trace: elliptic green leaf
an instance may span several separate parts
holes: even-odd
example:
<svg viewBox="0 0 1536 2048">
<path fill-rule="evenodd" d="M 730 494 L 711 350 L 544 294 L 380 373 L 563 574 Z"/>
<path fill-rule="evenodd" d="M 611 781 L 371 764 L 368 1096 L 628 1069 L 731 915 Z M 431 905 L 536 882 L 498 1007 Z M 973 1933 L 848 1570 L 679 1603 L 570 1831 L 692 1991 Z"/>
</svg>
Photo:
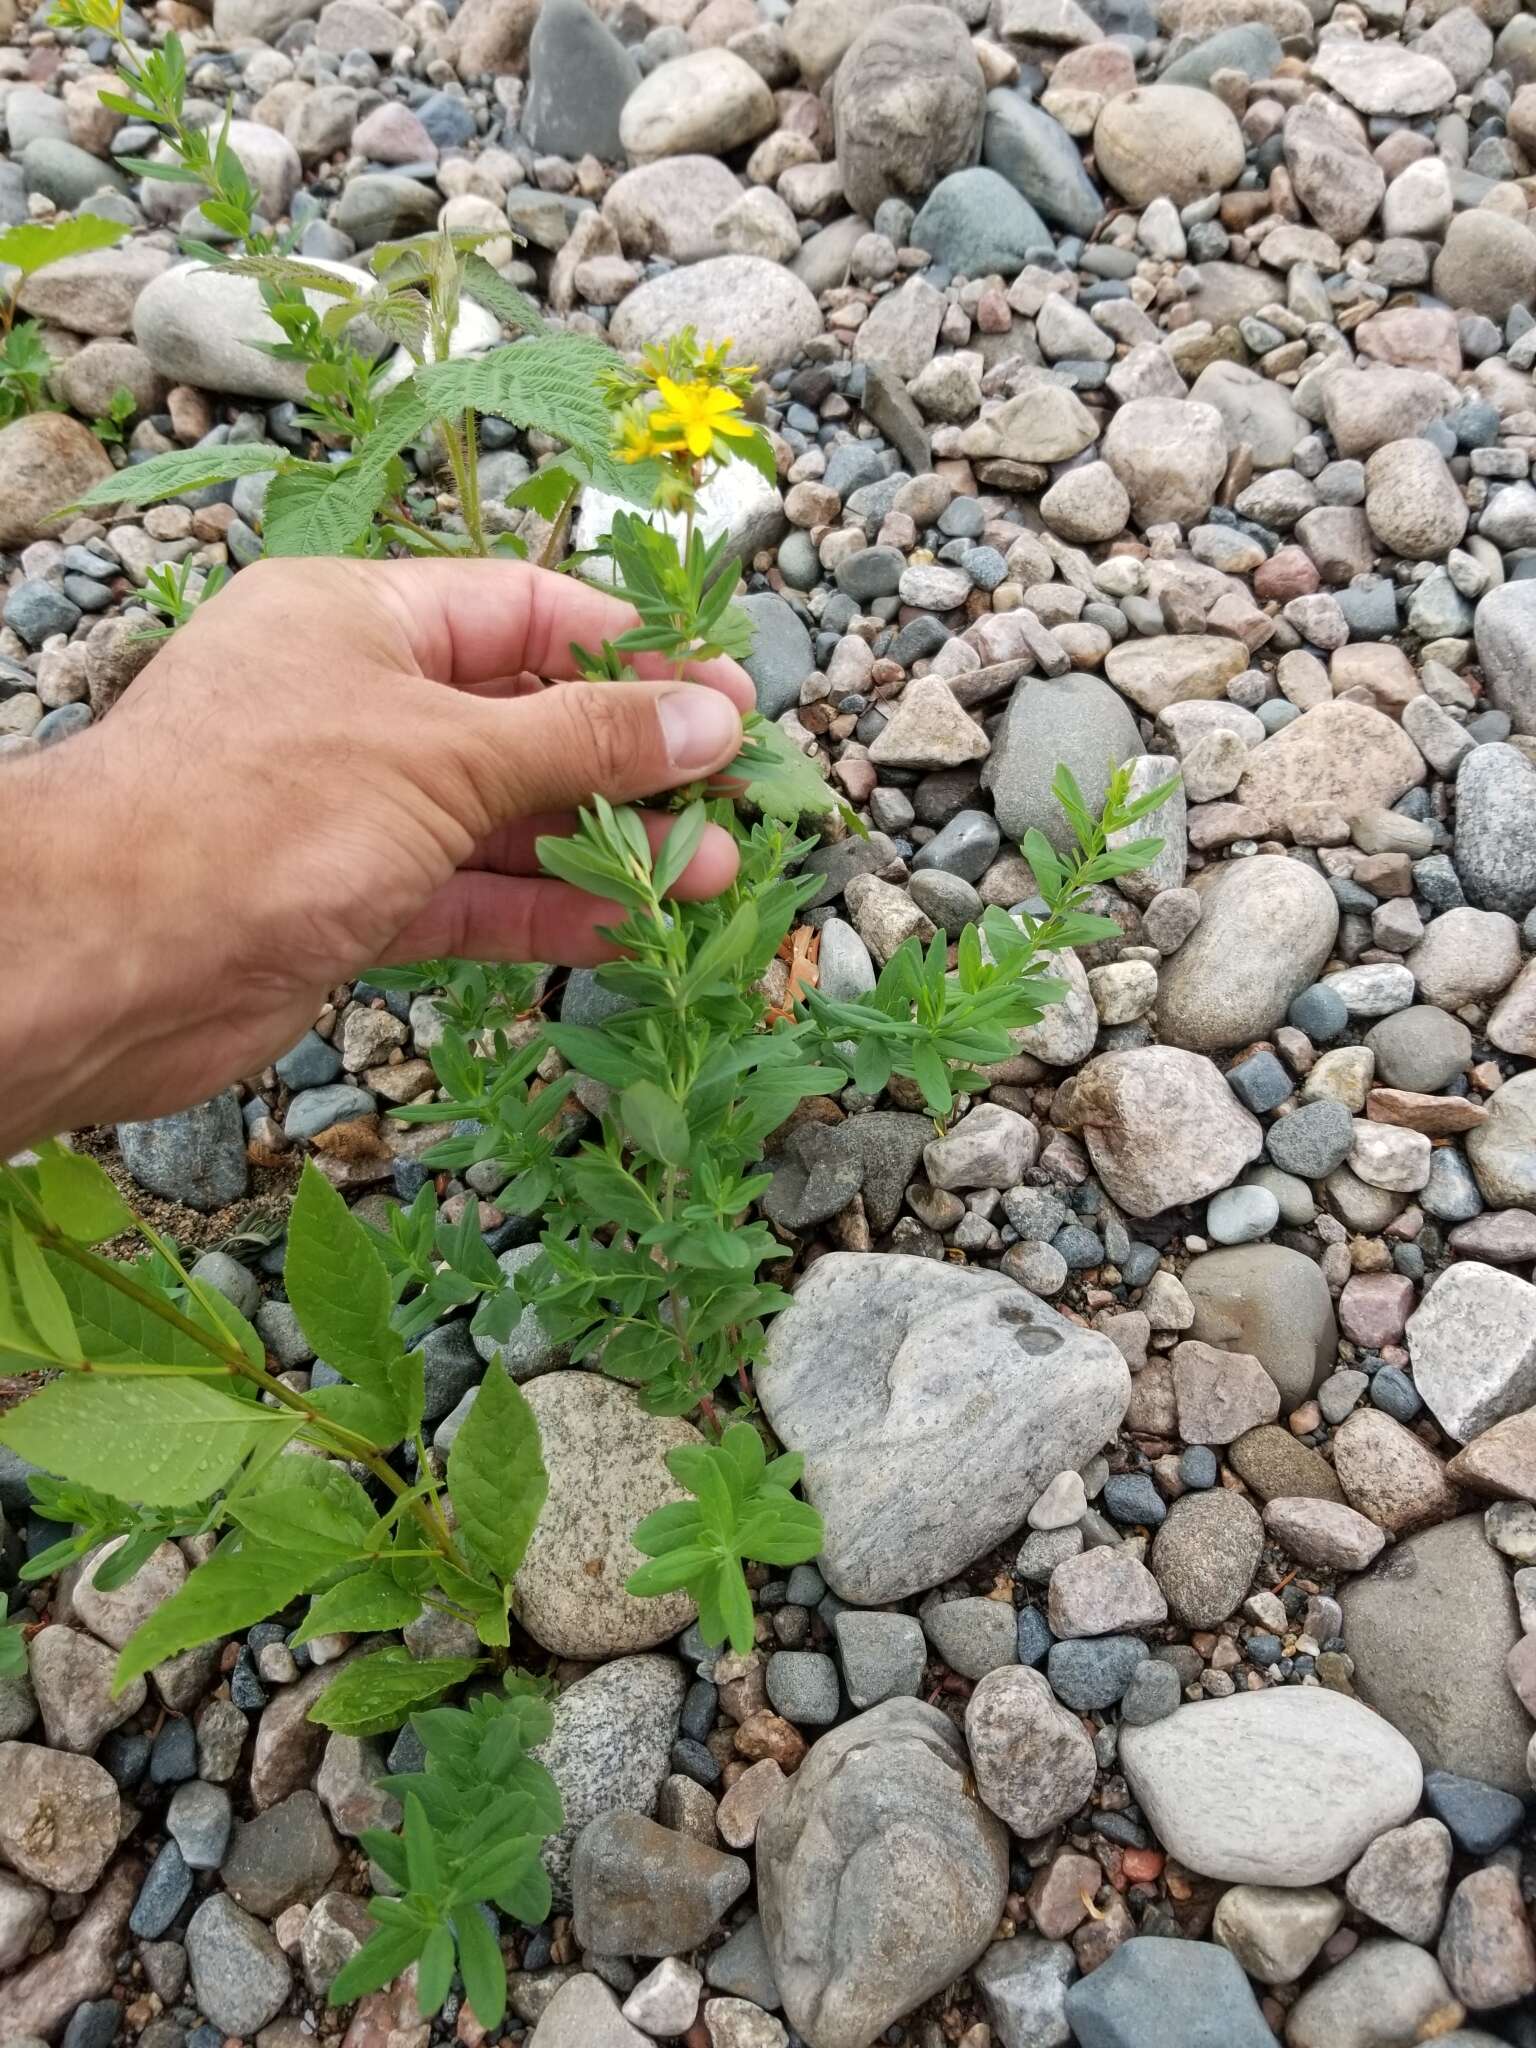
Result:
<svg viewBox="0 0 1536 2048">
<path fill-rule="evenodd" d="M 181 1589 L 136 1631 L 121 1653 L 113 1679 L 116 1692 L 155 1665 L 191 1647 L 244 1630 L 278 1612 L 327 1573 L 330 1564 L 296 1551 L 278 1551 L 251 1543 L 238 1532 L 223 1539 L 210 1559 L 193 1572 Z"/>
<path fill-rule="evenodd" d="M 306 1163 L 290 1217 L 284 1276 L 288 1297 L 316 1354 L 356 1384 L 376 1390 L 388 1385 L 390 1367 L 404 1349 L 390 1321 L 393 1302 L 388 1271 L 363 1225 L 354 1218 L 340 1195 L 312 1164 Z"/>
<path fill-rule="evenodd" d="M 134 1229 L 134 1215 L 102 1167 L 95 1160 L 51 1142 L 40 1148 L 36 1170 L 39 1202 L 55 1231 L 84 1244 L 96 1244 Z"/>
<path fill-rule="evenodd" d="M 291 1411 L 237 1400 L 208 1380 L 168 1369 L 165 1377 L 68 1374 L 48 1384 L 0 1417 L 0 1443 L 47 1471 L 112 1495 L 154 1506 L 177 1506 L 201 1500 L 225 1484 L 253 1450 L 276 1433 L 290 1437 L 301 1419 Z"/>
<path fill-rule="evenodd" d="M 450 1688 L 463 1682 L 479 1668 L 479 1660 L 463 1657 L 414 1660 L 403 1647 L 381 1650 L 343 1669 L 312 1708 L 310 1718 L 333 1731 L 358 1737 L 395 1729 L 414 1709 L 431 1704 Z"/>
<path fill-rule="evenodd" d="M 538 1428 L 530 1404 L 498 1362 L 488 1369 L 448 1456 L 447 1485 L 460 1530 L 477 1555 L 506 1587 L 518 1571 L 548 1491 L 548 1477 L 542 1460 Z"/>
</svg>

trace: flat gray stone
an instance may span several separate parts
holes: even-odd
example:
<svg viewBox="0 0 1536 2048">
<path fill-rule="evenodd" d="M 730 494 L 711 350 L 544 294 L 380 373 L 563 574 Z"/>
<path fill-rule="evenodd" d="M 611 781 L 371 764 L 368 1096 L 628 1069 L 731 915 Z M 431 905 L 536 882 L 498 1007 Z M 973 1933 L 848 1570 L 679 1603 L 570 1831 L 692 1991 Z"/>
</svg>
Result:
<svg viewBox="0 0 1536 2048">
<path fill-rule="evenodd" d="M 781 1443 L 806 1454 L 805 1493 L 827 1523 L 822 1572 L 838 1597 L 867 1606 L 901 1598 L 951 1577 L 1021 1525 L 1031 1505 L 1059 1470 L 1080 1467 L 1114 1432 L 1129 1400 L 1130 1376 L 1118 1351 L 1103 1337 L 1071 1324 L 1009 1280 L 906 1256 L 832 1253 L 817 1261 L 800 1282 L 793 1305 L 775 1318 L 757 1377 L 758 1396 Z"/>
<path fill-rule="evenodd" d="M 1298 1886 L 1320 1884 L 1347 1868 L 1378 1835 L 1410 1818 L 1420 1801 L 1423 1772 L 1412 1746 L 1389 1722 L 1354 1699 L 1319 1688 L 1286 1687 L 1187 1705 L 1156 1723 L 1121 1730 L 1120 1757 L 1129 1785 L 1161 1842 L 1183 1865 L 1199 1874 L 1235 1883 Z"/>
<path fill-rule="evenodd" d="M 1474 1513 L 1409 1536 L 1387 1551 L 1369 1573 L 1345 1582 L 1339 1593 L 1356 1691 L 1412 1742 L 1427 1768 L 1449 1771 L 1528 1797 L 1530 1785 L 1525 1758 L 1534 1727 L 1505 1676 L 1505 1660 L 1522 1635 L 1508 1570 L 1485 1538 L 1482 1515 Z"/>
</svg>

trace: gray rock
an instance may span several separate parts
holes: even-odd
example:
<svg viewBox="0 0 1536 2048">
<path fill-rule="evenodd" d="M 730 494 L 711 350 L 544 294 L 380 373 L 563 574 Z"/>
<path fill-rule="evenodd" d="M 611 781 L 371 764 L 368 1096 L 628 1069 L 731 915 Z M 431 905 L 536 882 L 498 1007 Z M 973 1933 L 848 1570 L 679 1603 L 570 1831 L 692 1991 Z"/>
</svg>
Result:
<svg viewBox="0 0 1536 2048">
<path fill-rule="evenodd" d="M 284 1118 L 284 1134 L 295 1142 L 314 1137 L 335 1124 L 374 1113 L 374 1098 L 368 1089 L 352 1084 L 338 1083 L 329 1086 L 307 1089 L 294 1096 Z"/>
<path fill-rule="evenodd" d="M 1427 1768 L 1455 1772 L 1524 1796 L 1530 1791 L 1524 1762 L 1533 1727 L 1504 1675 L 1504 1660 L 1521 1636 L 1516 1602 L 1504 1564 L 1485 1539 L 1481 1515 L 1468 1515 L 1407 1537 L 1388 1550 L 1369 1573 L 1344 1583 L 1339 1596 L 1357 1693 L 1411 1740 Z"/>
<path fill-rule="evenodd" d="M 851 46 L 837 72 L 834 89 L 836 155 L 845 194 L 854 211 L 869 220 L 888 196 L 923 199 L 946 173 L 975 162 L 981 140 L 986 93 L 982 71 L 962 21 L 946 8 L 902 5 L 878 15 Z"/>
<path fill-rule="evenodd" d="M 1353 1146 L 1353 1119 L 1347 1106 L 1334 1098 L 1325 1098 L 1300 1105 L 1271 1125 L 1266 1137 L 1266 1152 L 1277 1168 L 1302 1180 L 1315 1181 L 1324 1178 L 1343 1163 Z"/>
<path fill-rule="evenodd" d="M 1488 1098 L 1488 1120 L 1468 1133 L 1466 1149 L 1482 1195 L 1491 1205 L 1536 1209 L 1536 1070 L 1527 1069 L 1504 1083 Z"/>
<path fill-rule="evenodd" d="M 435 187 L 399 172 L 361 172 L 347 181 L 336 209 L 335 225 L 361 249 L 386 240 L 420 232 L 434 224 L 440 203 Z"/>
<path fill-rule="evenodd" d="M 758 1892 L 764 1934 L 789 2022 L 819 2048 L 865 2048 L 882 2030 L 971 1966 L 990 1940 L 1008 1888 L 1008 1836 L 971 1790 L 964 1747 L 946 1716 L 918 1701 L 890 1699 L 822 1737 L 761 1822 L 757 1840 Z"/>
<path fill-rule="evenodd" d="M 1189 49 L 1166 62 L 1159 74 L 1159 82 L 1195 85 L 1208 89 L 1217 70 L 1239 70 L 1250 79 L 1273 77 L 1282 57 L 1281 43 L 1271 27 L 1263 21 L 1240 22 L 1205 37 Z"/>
<path fill-rule="evenodd" d="M 1215 1193 L 1232 1182 L 1263 1148 L 1263 1128 L 1240 1104 L 1212 1060 L 1179 1048 L 1152 1045 L 1105 1053 L 1091 1061 L 1058 1097 L 1054 1116 L 1070 1128 L 1082 1129 L 1093 1166 L 1110 1197 L 1133 1217 L 1146 1218 Z"/>
<path fill-rule="evenodd" d="M 216 1869 L 222 1862 L 232 1826 L 232 1806 L 230 1796 L 223 1786 L 193 1779 L 176 1786 L 167 1811 L 166 1826 L 189 1869 L 201 1870 Z"/>
<path fill-rule="evenodd" d="M 733 342 L 733 361 L 757 365 L 767 375 L 793 361 L 803 347 L 821 333 L 821 313 L 808 289 L 781 266 L 759 256 L 725 254 L 649 279 L 630 293 L 616 310 L 610 328 L 615 345 L 628 349 L 666 340 L 686 326 L 693 325 L 701 342 Z"/>
<path fill-rule="evenodd" d="M 1071 828 L 1049 791 L 1057 763 L 1064 763 L 1078 780 L 1086 804 L 1096 813 L 1102 806 L 1112 768 L 1142 752 L 1135 720 L 1119 695 L 1099 678 L 1075 674 L 1057 679 L 1033 679 L 1017 685 L 982 774 L 983 785 L 992 792 L 997 823 L 1008 839 L 1017 840 L 1032 827 L 1042 830 L 1059 852 L 1073 845 Z"/>
<path fill-rule="evenodd" d="M 827 1726 L 837 1718 L 841 1703 L 836 1667 L 831 1658 L 817 1651 L 780 1651 L 770 1657 L 765 1678 L 770 1705 L 786 1719 L 807 1726 Z"/>
<path fill-rule="evenodd" d="M 1517 732 L 1536 733 L 1536 583 L 1525 579 L 1505 582 L 1488 592 L 1477 604 L 1474 626 L 1478 657 L 1490 702 L 1509 715 Z"/>
<path fill-rule="evenodd" d="M 1441 1925 L 1454 1848 L 1448 1829 L 1438 1819 L 1424 1818 L 1377 1836 L 1347 1875 L 1345 1890 L 1351 1907 L 1405 1940 L 1423 1946 L 1432 1943 Z"/>
<path fill-rule="evenodd" d="M 185 1938 L 193 1992 L 200 2011 L 225 2034 L 251 2038 L 274 2018 L 286 2002 L 292 1982 L 291 1968 L 268 1929 L 222 1892 L 206 1898 L 191 1918 Z"/>
<path fill-rule="evenodd" d="M 545 1842 L 543 1858 L 559 1897 L 568 1897 L 567 1879 L 573 1842 L 584 1826 L 599 1815 L 621 1809 L 650 1815 L 665 1776 L 687 1682 L 682 1667 L 672 1658 L 648 1655 L 620 1658 L 602 1665 L 566 1688 L 554 1702 L 554 1729 L 536 1754 L 554 1778 L 561 1795 L 565 1819 L 562 1831 Z"/>
<path fill-rule="evenodd" d="M 893 1697 L 918 1695 L 927 1655 L 922 1628 L 914 1617 L 904 1614 L 846 1608 L 836 1614 L 833 1624 L 842 1670 L 843 1683 L 851 1705 L 860 1711 Z"/>
<path fill-rule="evenodd" d="M 19 153 L 27 191 L 50 199 L 61 209 L 74 210 L 103 189 L 125 195 L 129 189 L 128 181 L 118 169 L 66 139 L 39 134 Z"/>
<path fill-rule="evenodd" d="M 644 1561 L 630 1537 L 645 1515 L 686 1498 L 664 1463 L 670 1450 L 702 1441 L 685 1419 L 646 1414 L 635 1391 L 594 1372 L 574 1371 L 543 1375 L 527 1384 L 527 1398 L 537 1421 L 550 1482 L 549 1493 L 512 1588 L 512 1611 L 534 1638 L 559 1656 L 590 1659 L 648 1649 L 684 1628 L 696 1613 L 695 1602 L 683 1591 L 647 1600 L 625 1592 L 625 1581 Z M 603 1562 L 596 1576 L 584 1568 L 592 1558 Z"/>
<path fill-rule="evenodd" d="M 753 681 L 759 710 L 769 719 L 776 719 L 800 702 L 801 684 L 816 671 L 815 657 L 809 633 L 789 604 L 774 592 L 748 595 L 737 600 L 737 607 L 751 619 L 754 631 L 753 651 L 744 664 Z M 563 4 L 595 21 L 582 0 L 563 0 Z"/>
<path fill-rule="evenodd" d="M 1137 1665 L 1120 1702 L 1121 1721 L 1125 1725 L 1144 1726 L 1163 1718 L 1177 1709 L 1181 1699 L 1180 1675 L 1171 1664 L 1161 1660 L 1149 1658 Z"/>
<path fill-rule="evenodd" d="M 779 2010 L 781 2000 L 758 1915 L 754 1913 L 737 1928 L 721 1946 L 711 1951 L 704 1963 L 705 1979 L 713 1989 L 748 1999 L 767 2010 Z"/>
<path fill-rule="evenodd" d="M 1278 1245 L 1242 1245 L 1204 1254 L 1191 1261 L 1181 1277 L 1196 1314 L 1187 1336 L 1216 1348 L 1255 1356 L 1275 1382 L 1287 1410 L 1309 1399 L 1336 1359 L 1337 1335 L 1331 1298 L 1317 1263 L 1300 1252 Z"/>
<path fill-rule="evenodd" d="M 109 1731 L 119 1726 L 143 1705 L 147 1690 L 144 1679 L 136 1678 L 116 1694 L 112 1691 L 117 1655 L 90 1635 L 55 1623 L 38 1630 L 27 1647 L 31 1682 L 48 1740 L 54 1750 L 90 1755 Z"/>
<path fill-rule="evenodd" d="M 1052 238 L 1042 219 L 1014 185 L 994 170 L 979 166 L 951 173 L 936 186 L 912 224 L 911 241 L 955 273 L 973 277 L 999 272 L 1005 276 L 1017 275 L 1029 251 L 1051 246 Z"/>
<path fill-rule="evenodd" d="M 1423 2040 L 1432 2025 L 1457 2012 L 1453 1994 L 1433 1956 L 1407 1943 L 1388 1940 L 1369 1940 L 1311 1985 L 1291 2010 L 1286 2028 L 1289 2048 L 1377 2048 L 1381 2042 Z M 1456 2040 L 1454 2033 L 1436 2037 L 1447 2043 Z"/>
<path fill-rule="evenodd" d="M 649 2048 L 649 2038 L 623 2018 L 613 1991 L 600 1977 L 585 1972 L 568 1977 L 559 1984 L 528 2040 L 528 2048 Z"/>
<path fill-rule="evenodd" d="M 972 1969 L 972 1981 L 981 1998 L 984 2011 L 1001 2048 L 1063 2048 L 1072 2038 L 1065 2016 L 1065 1996 L 1078 1971 L 1071 1947 L 1065 1941 L 1048 1941 L 1033 1935 L 1021 1934 L 1010 1940 L 995 1943 Z"/>
<path fill-rule="evenodd" d="M 1070 1324 L 1006 1279 L 904 1256 L 832 1253 L 818 1261 L 802 1279 L 794 1303 L 774 1321 L 756 1383 L 765 1412 L 783 1444 L 807 1453 L 805 1492 L 827 1521 L 822 1573 L 838 1596 L 867 1606 L 902 1597 L 950 1578 L 1021 1524 L 1031 1505 L 1057 1471 L 1081 1465 L 1113 1432 L 1129 1398 L 1129 1377 L 1120 1354 L 1107 1340 Z"/>
<path fill-rule="evenodd" d="M 473 1327 L 474 1348 L 487 1365 L 499 1357 L 502 1367 L 518 1383 L 528 1382 L 568 1362 L 568 1350 L 550 1338 L 533 1303 L 518 1307 L 510 1289 L 502 1304 L 511 1316 L 510 1324 L 493 1323 L 488 1331 Z M 500 1254 L 497 1262 L 509 1281 L 538 1260 L 542 1249 L 536 1244 L 518 1245 Z"/>
<path fill-rule="evenodd" d="M 977 1789 L 986 1805 L 1021 1839 L 1032 1839 L 1065 1821 L 1088 1800 L 1097 1777 L 1097 1762 L 1093 1745 L 1079 1718 L 1056 1701 L 1046 1677 L 1035 1669 L 1016 1665 L 990 1673 L 976 1685 L 966 1711 L 966 1732 Z"/>
<path fill-rule="evenodd" d="M 1512 745 L 1493 743 L 1477 747 L 1463 763 L 1457 779 L 1456 831 L 1453 855 L 1457 875 L 1469 901 L 1481 909 L 1503 911 L 1520 920 L 1536 905 L 1536 769 Z"/>
<path fill-rule="evenodd" d="M 199 1106 L 149 1121 L 118 1124 L 116 1134 L 124 1164 L 141 1187 L 158 1196 L 206 1212 L 224 1207 L 245 1195 L 247 1184 L 245 1133 L 239 1103 L 233 1091 L 228 1091 Z"/>
<path fill-rule="evenodd" d="M 1313 982 L 1330 955 L 1338 926 L 1338 904 L 1320 873 L 1301 862 L 1276 855 L 1209 866 L 1192 881 L 1202 903 L 1201 920 L 1185 943 L 1160 967 L 1157 1012 L 1161 1040 L 1204 1053 L 1262 1039 L 1283 1021 L 1291 1001 Z"/>
<path fill-rule="evenodd" d="M 748 1864 L 634 1813 L 610 1812 L 591 1820 L 576 1837 L 569 1875 L 576 1937 L 582 1948 L 600 1955 L 662 1956 L 692 1950 L 706 1941 L 751 1880 Z"/>
<path fill-rule="evenodd" d="M 1239 1963 L 1227 1950 L 1213 1943 L 1144 1936 L 1121 1944 L 1093 1973 L 1074 1984 L 1066 1994 L 1065 2014 L 1079 2048 L 1272 2048 L 1273 2036 Z"/>
<path fill-rule="evenodd" d="M 1406 1322 L 1406 1340 L 1418 1391 L 1443 1429 L 1463 1444 L 1536 1403 L 1536 1287 L 1510 1272 L 1473 1260 L 1462 1260 L 1441 1275 Z"/>
<path fill-rule="evenodd" d="M 324 1891 L 339 1862 L 341 1850 L 316 1794 L 303 1788 L 237 1826 L 220 1869 L 225 1888 L 242 1908 L 269 1921 L 293 1903 L 312 1903 Z"/>
<path fill-rule="evenodd" d="M 1415 1004 L 1378 1021 L 1365 1034 L 1363 1042 L 1375 1055 L 1375 1079 L 1380 1085 L 1422 1093 L 1437 1093 L 1471 1063 L 1472 1035 L 1461 1020 L 1431 1005 Z"/>
<path fill-rule="evenodd" d="M 1090 236 L 1104 213 L 1104 202 L 1085 169 L 1076 143 L 1059 122 L 1013 89 L 997 88 L 987 95 L 981 162 L 1004 177 L 1046 220 L 1069 233 Z"/>
<path fill-rule="evenodd" d="M 302 399 L 305 395 L 304 364 L 273 359 L 251 344 L 280 342 L 283 335 L 267 313 L 256 281 L 196 263 L 185 263 L 152 278 L 135 299 L 133 311 L 133 337 L 159 373 L 171 383 L 189 383 L 206 390 L 273 401 Z M 367 287 L 371 274 L 344 264 L 328 264 L 337 275 Z M 370 345 L 376 353 L 382 339 L 375 330 L 355 326 L 349 331 L 359 346 Z M 317 311 L 336 304 L 335 299 L 315 293 L 309 296 Z M 433 187 L 417 186 L 433 200 L 433 218 L 437 204 Z"/>
<path fill-rule="evenodd" d="M 529 72 L 521 125 L 530 146 L 538 152 L 575 160 L 588 152 L 609 163 L 624 160 L 619 135 L 619 116 L 625 101 L 639 83 L 641 74 L 632 54 L 581 0 L 549 0 L 538 11 L 529 47 Z"/>
<path fill-rule="evenodd" d="M 1192 1627 L 1213 1628 L 1233 1613 L 1247 1593 L 1263 1549 L 1263 1523 L 1250 1502 L 1239 1494 L 1218 1488 L 1184 1495 L 1173 1504 L 1154 1537 L 1150 1557 L 1152 1572 L 1174 1615 Z"/>
<path fill-rule="evenodd" d="M 1321 1884 L 1350 1866 L 1376 1836 L 1410 1818 L 1419 1803 L 1423 1773 L 1412 1746 L 1390 1723 L 1350 1697 L 1321 1688 L 1280 1687 L 1186 1706 L 1147 1727 L 1122 1728 L 1119 1754 L 1128 1783 L 1162 1844 L 1190 1870 L 1234 1883 L 1291 1886 Z"/>
<path fill-rule="evenodd" d="M 1111 1636 L 1054 1642 L 1047 1656 L 1047 1677 L 1057 1698 L 1076 1712 L 1100 1711 L 1121 1701 L 1147 1654 L 1145 1643 L 1135 1636 Z"/>
<path fill-rule="evenodd" d="M 979 1679 L 990 1671 L 1017 1662 L 1017 1622 L 1011 1603 L 972 1597 L 946 1601 L 936 1594 L 922 1604 L 922 1624 L 938 1656 L 954 1671 L 967 1678 Z"/>
</svg>

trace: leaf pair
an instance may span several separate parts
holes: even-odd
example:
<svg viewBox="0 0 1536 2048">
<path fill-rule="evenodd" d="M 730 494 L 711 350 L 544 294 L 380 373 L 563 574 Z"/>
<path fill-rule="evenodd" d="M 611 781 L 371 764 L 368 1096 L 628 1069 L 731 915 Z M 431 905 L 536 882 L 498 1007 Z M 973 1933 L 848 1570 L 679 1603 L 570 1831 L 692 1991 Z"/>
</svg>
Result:
<svg viewBox="0 0 1536 2048">
<path fill-rule="evenodd" d="M 719 1445 L 682 1446 L 667 1455 L 668 1470 L 695 1499 L 666 1506 L 645 1518 L 634 1532 L 633 1543 L 652 1560 L 631 1576 L 625 1590 L 639 1596 L 655 1596 L 686 1589 L 698 1604 L 700 1632 L 711 1645 L 728 1641 L 737 1654 L 747 1654 L 754 1642 L 754 1617 L 742 1559 L 786 1566 L 809 1560 L 821 1549 L 825 1531 L 819 1513 L 791 1494 L 804 1466 L 800 1454 L 784 1454 L 769 1463 L 757 1430 L 740 1421 L 728 1427 Z"/>
</svg>

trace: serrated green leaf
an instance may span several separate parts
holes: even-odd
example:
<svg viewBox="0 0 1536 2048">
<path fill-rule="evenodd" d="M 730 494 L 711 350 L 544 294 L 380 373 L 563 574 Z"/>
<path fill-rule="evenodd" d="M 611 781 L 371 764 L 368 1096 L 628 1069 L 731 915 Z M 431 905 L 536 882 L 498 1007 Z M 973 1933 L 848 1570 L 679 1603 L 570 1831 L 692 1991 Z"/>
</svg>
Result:
<svg viewBox="0 0 1536 2048">
<path fill-rule="evenodd" d="M 134 1215 L 102 1167 L 94 1160 L 51 1141 L 39 1148 L 36 1170 L 39 1202 L 54 1230 L 80 1243 L 96 1244 L 134 1229 Z"/>
<path fill-rule="evenodd" d="M 282 448 L 265 444 L 241 443 L 168 452 L 115 472 L 82 495 L 70 509 L 119 504 L 143 505 L 227 481 L 273 469 L 280 470 L 293 460 Z"/>
<path fill-rule="evenodd" d="M 242 1631 L 278 1612 L 325 1575 L 328 1566 L 294 1551 L 276 1551 L 251 1543 L 240 1531 L 225 1537 L 211 1557 L 191 1574 L 183 1586 L 137 1630 L 120 1654 L 112 1684 L 115 1693 L 157 1664 L 189 1648 Z"/>
<path fill-rule="evenodd" d="M 804 816 L 822 816 L 839 808 L 839 800 L 827 784 L 818 764 L 797 748 L 779 726 L 751 712 L 745 717 L 743 750 L 721 774 L 743 784 L 745 799 L 768 816 L 794 823 Z"/>
<path fill-rule="evenodd" d="M 490 310 L 508 327 L 534 334 L 547 333 L 547 325 L 534 302 L 500 275 L 482 254 L 471 252 L 465 257 L 463 267 L 463 286 L 467 295 Z"/>
<path fill-rule="evenodd" d="M 480 1661 L 463 1657 L 414 1660 L 404 1648 L 389 1648 L 367 1656 L 341 1670 L 311 1710 L 310 1719 L 334 1731 L 359 1737 L 393 1730 L 416 1708 L 427 1706 L 475 1673 Z"/>
<path fill-rule="evenodd" d="M 548 1476 L 542 1460 L 538 1427 L 530 1404 L 498 1363 L 488 1369 L 449 1453 L 446 1482 L 460 1530 L 478 1556 L 504 1586 L 509 1586 L 521 1563 L 548 1492 Z"/>
<path fill-rule="evenodd" d="M 85 212 L 51 223 L 29 222 L 0 231 L 0 265 L 12 266 L 26 276 L 66 258 L 111 247 L 122 240 L 130 231 L 125 224 L 94 213 Z"/>
<path fill-rule="evenodd" d="M 392 1322 L 393 1299 L 388 1270 L 366 1231 L 325 1176 L 307 1161 L 290 1216 L 283 1278 L 289 1299 L 316 1354 L 357 1385 L 380 1397 L 393 1395 L 392 1369 L 404 1356 L 403 1343 Z"/>
<path fill-rule="evenodd" d="M 252 1451 L 275 1435 L 290 1437 L 301 1420 L 294 1412 L 238 1400 L 202 1378 L 175 1372 L 163 1378 L 70 1374 L 53 1381 L 0 1417 L 0 1441 L 35 1465 L 113 1496 L 155 1506 L 177 1506 L 202 1499 L 224 1485 Z"/>
<path fill-rule="evenodd" d="M 77 1361 L 84 1357 L 67 1299 L 53 1276 L 39 1247 L 28 1233 L 19 1215 L 13 1216 L 9 1235 L 11 1266 L 22 1311 L 48 1354 L 55 1359 Z M 5 1242 L 0 1232 L 0 1247 Z"/>
</svg>

